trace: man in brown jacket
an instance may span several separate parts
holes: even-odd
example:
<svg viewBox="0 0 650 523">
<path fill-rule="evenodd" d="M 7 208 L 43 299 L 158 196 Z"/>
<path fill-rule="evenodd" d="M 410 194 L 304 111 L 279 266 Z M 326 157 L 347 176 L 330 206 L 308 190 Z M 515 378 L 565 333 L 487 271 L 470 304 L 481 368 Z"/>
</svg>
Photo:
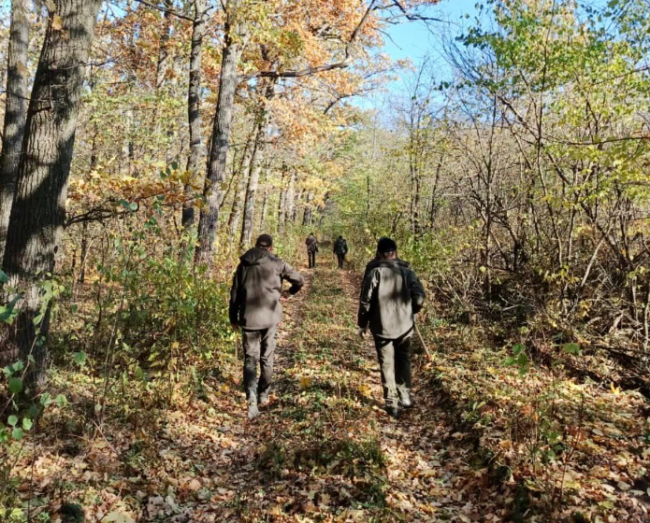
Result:
<svg viewBox="0 0 650 523">
<path fill-rule="evenodd" d="M 251 420 L 259 415 L 258 405 L 265 406 L 269 400 L 269 392 L 272 376 L 277 327 L 282 318 L 281 300 L 297 293 L 304 284 L 304 278 L 288 264 L 273 254 L 273 241 L 271 235 L 263 234 L 257 239 L 255 247 L 247 251 L 240 259 L 232 284 L 229 311 L 229 317 L 233 329 L 241 328 L 245 355 L 244 370 L 244 385 L 248 403 L 248 416 Z M 282 283 L 284 279 L 292 284 L 288 292 L 282 293 Z M 258 363 L 261 367 L 261 373 L 258 380 L 257 376 Z"/>
<path fill-rule="evenodd" d="M 367 265 L 361 292 L 358 319 L 359 335 L 363 337 L 369 327 L 373 336 L 379 360 L 387 413 L 397 419 L 399 407 L 410 408 L 413 404 L 410 396 L 411 382 L 411 339 L 414 328 L 414 317 L 422 308 L 425 298 L 424 288 L 409 264 L 397 258 L 397 244 L 391 238 L 381 238 L 378 243 L 376 258 Z"/>
<path fill-rule="evenodd" d="M 308 264 L 309 268 L 314 268 L 316 265 L 316 255 L 319 251 L 318 242 L 313 232 L 307 237 L 305 243 L 307 248 L 308 258 Z"/>
</svg>

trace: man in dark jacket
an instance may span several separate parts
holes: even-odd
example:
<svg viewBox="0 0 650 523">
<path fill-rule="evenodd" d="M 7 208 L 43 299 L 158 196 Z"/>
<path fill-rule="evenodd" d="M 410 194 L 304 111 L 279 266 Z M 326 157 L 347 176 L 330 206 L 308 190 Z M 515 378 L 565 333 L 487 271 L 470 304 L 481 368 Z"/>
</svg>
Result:
<svg viewBox="0 0 650 523">
<path fill-rule="evenodd" d="M 390 238 L 381 238 L 378 243 L 376 258 L 367 265 L 361 292 L 358 320 L 359 334 L 362 338 L 369 327 L 373 336 L 379 360 L 387 412 L 393 417 L 397 418 L 399 407 L 409 408 L 413 405 L 410 397 L 411 379 L 411 358 L 410 345 L 414 327 L 414 315 L 421 310 L 425 297 L 424 288 L 409 265 L 397 257 L 397 244 Z"/>
<path fill-rule="evenodd" d="M 245 355 L 244 372 L 244 385 L 248 403 L 248 415 L 250 420 L 259 415 L 258 404 L 262 406 L 268 404 L 276 341 L 277 327 L 282 318 L 282 307 L 280 301 L 289 296 L 282 292 L 282 281 L 287 280 L 291 285 L 288 294 L 295 295 L 304 285 L 304 278 L 289 265 L 273 254 L 273 241 L 271 235 L 263 234 L 257 239 L 255 248 L 248 250 L 241 258 L 233 279 L 229 309 L 229 319 L 234 330 L 241 328 Z M 261 366 L 261 373 L 258 381 L 257 374 L 258 362 Z"/>
<path fill-rule="evenodd" d="M 341 270 L 344 267 L 345 257 L 348 251 L 347 241 L 341 236 L 339 236 L 334 245 L 333 253 L 337 255 L 338 262 L 338 266 Z"/>
<path fill-rule="evenodd" d="M 318 242 L 313 232 L 307 237 L 305 243 L 307 247 L 308 259 L 308 264 L 309 268 L 314 268 L 316 264 L 316 253 L 318 253 Z"/>
</svg>

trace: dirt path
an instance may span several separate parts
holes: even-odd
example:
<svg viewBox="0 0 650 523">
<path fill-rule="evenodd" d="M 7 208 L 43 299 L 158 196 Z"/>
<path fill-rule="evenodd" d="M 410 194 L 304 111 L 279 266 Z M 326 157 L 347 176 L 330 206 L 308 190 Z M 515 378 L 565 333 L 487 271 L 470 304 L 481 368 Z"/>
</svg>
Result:
<svg viewBox="0 0 650 523">
<path fill-rule="evenodd" d="M 197 382 L 195 393 L 178 396 L 165 409 L 143 409 L 126 418 L 120 417 L 95 439 L 49 439 L 49 444 L 40 448 L 36 462 L 24 464 L 25 493 L 32 487 L 41 510 L 63 515 L 62 523 L 73 521 L 65 516 L 72 505 L 82 508 L 88 522 L 174 522 L 286 522 L 503 521 L 477 509 L 481 478 L 468 463 L 476 449 L 447 423 L 430 370 L 419 355 L 413 360 L 416 407 L 397 422 L 384 413 L 380 378 L 373 343 L 357 337 L 356 318 L 359 275 L 349 271 L 338 271 L 332 262 L 307 273 L 307 288 L 287 304 L 285 319 L 280 329 L 272 401 L 259 418 L 249 423 L 241 384 L 241 357 L 235 366 L 228 363 L 230 355 L 225 354 L 212 378 Z"/>
<path fill-rule="evenodd" d="M 566 522 L 589 521 L 573 515 L 586 507 L 604 516 L 591 521 L 645 521 L 646 468 L 638 466 L 650 456 L 643 424 L 648 410 L 640 397 L 594 385 L 584 386 L 549 375 L 544 368 L 531 368 L 524 381 L 517 370 L 503 364 L 504 353 L 466 339 L 452 325 L 424 332 L 437 352 L 435 364 L 414 356 L 414 408 L 397 421 L 384 414 L 378 366 L 372 341 L 357 337 L 356 310 L 360 274 L 335 269 L 332 262 L 309 272 L 306 289 L 289 302 L 279 336 L 272 402 L 253 423 L 247 420 L 244 395 L 241 391 L 242 358 L 234 364 L 230 351 L 218 355 L 215 371 L 180 390 L 147 408 L 131 409 L 129 404 L 112 406 L 112 415 L 95 437 L 86 436 L 93 403 L 71 394 L 76 410 L 62 410 L 59 419 L 24 449 L 18 480 L 33 521 L 41 514 L 56 514 L 62 523 L 78 521 L 69 515 L 82 510 L 88 523 L 335 522 Z M 530 400 L 539 396 L 543 379 L 552 382 L 553 405 L 563 417 L 567 444 L 575 445 L 534 472 L 527 463 L 536 414 Z M 548 496 L 548 488 L 564 493 L 563 518 L 544 519 L 533 503 Z M 575 389 L 594 394 L 576 404 Z M 609 517 L 615 502 L 617 516 Z"/>
<path fill-rule="evenodd" d="M 431 521 L 439 517 L 453 521 L 466 521 L 456 515 L 468 501 L 460 482 L 465 483 L 465 475 L 449 474 L 441 463 L 453 461 L 459 470 L 467 471 L 462 455 L 442 442 L 450 436 L 444 420 L 438 419 L 430 383 L 422 383 L 421 360 L 416 356 L 415 390 L 418 406 L 398 421 L 389 418 L 382 409 L 380 377 L 372 342 L 358 339 L 355 328 L 357 291 L 354 273 L 338 271 L 330 265 L 317 268 L 310 276 L 306 291 L 290 305 L 287 317 L 297 318 L 284 323 L 279 338 L 273 401 L 256 421 L 246 422 L 243 394 L 227 391 L 214 399 L 221 407 L 210 419 L 211 428 L 205 427 L 205 419 L 187 420 L 186 426 L 203 426 L 209 442 L 193 446 L 193 457 L 201 473 L 189 490 L 195 489 L 195 501 L 189 496 L 183 509 L 171 516 L 171 520 L 216 521 Z"/>
</svg>

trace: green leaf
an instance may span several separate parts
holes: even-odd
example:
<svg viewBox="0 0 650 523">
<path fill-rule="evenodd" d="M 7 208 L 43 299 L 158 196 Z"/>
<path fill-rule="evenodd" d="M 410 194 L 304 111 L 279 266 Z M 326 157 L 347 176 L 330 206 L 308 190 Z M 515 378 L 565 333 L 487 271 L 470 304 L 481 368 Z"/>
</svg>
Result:
<svg viewBox="0 0 650 523">
<path fill-rule="evenodd" d="M 50 394 L 48 393 L 43 393 L 40 398 L 40 402 L 43 407 L 47 407 L 48 406 L 52 403 L 52 399 Z"/>
<path fill-rule="evenodd" d="M 23 362 L 19 360 L 3 369 L 5 376 L 10 377 L 14 374 L 24 369 L 24 364 Z"/>
<path fill-rule="evenodd" d="M 86 361 L 86 353 L 82 351 L 80 352 L 74 353 L 74 362 L 78 365 L 82 366 L 85 365 Z"/>
<path fill-rule="evenodd" d="M 22 419 L 22 426 L 23 430 L 28 431 L 33 427 L 33 423 L 31 419 L 26 417 Z"/>
<path fill-rule="evenodd" d="M 134 202 L 132 202 L 131 204 L 130 202 L 129 209 L 132 211 L 136 211 L 138 208 L 138 204 Z"/>
<path fill-rule="evenodd" d="M 18 302 L 23 298 L 23 294 L 19 294 L 12 299 L 9 303 L 0 307 L 0 322 L 5 323 L 11 324 L 17 315 L 19 311 L 15 307 Z"/>
<path fill-rule="evenodd" d="M 14 427 L 13 431 L 12 432 L 12 436 L 15 440 L 19 441 L 22 440 L 23 436 L 23 430 L 19 427 Z"/>
<path fill-rule="evenodd" d="M 18 423 L 18 417 L 15 415 L 11 415 L 8 417 L 7 424 L 13 427 L 17 425 Z"/>
<path fill-rule="evenodd" d="M 5 272 L 1 270 L 0 271 L 0 283 L 3 284 L 7 283 L 9 282 L 9 278 Z"/>
<path fill-rule="evenodd" d="M 61 394 L 60 394 L 56 397 L 55 401 L 58 407 L 63 408 L 67 405 L 67 400 L 65 396 Z"/>
<path fill-rule="evenodd" d="M 10 391 L 12 394 L 16 394 L 20 393 L 23 389 L 23 384 L 22 379 L 15 377 L 13 377 L 9 379 L 8 383 L 8 387 Z"/>
<path fill-rule="evenodd" d="M 581 352 L 580 350 L 580 346 L 578 344 L 574 343 L 567 343 L 563 345 L 562 349 L 567 353 L 572 355 L 579 356 Z"/>
</svg>

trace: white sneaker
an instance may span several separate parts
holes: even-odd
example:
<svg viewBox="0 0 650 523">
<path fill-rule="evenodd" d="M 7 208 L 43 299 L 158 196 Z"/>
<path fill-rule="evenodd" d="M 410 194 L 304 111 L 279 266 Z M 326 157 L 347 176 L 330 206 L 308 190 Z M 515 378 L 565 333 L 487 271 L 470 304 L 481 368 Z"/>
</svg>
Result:
<svg viewBox="0 0 650 523">
<path fill-rule="evenodd" d="M 259 416 L 260 414 L 257 404 L 250 404 L 248 408 L 248 420 L 252 420 Z"/>
</svg>

